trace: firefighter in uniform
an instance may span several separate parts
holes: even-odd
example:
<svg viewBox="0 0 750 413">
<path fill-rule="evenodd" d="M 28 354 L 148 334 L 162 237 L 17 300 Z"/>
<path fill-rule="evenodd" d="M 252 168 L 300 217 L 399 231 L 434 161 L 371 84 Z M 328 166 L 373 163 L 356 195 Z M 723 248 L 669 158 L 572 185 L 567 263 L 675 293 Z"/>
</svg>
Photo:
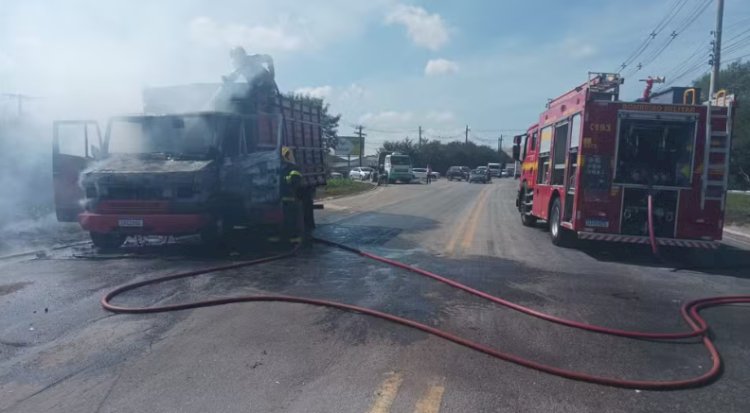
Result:
<svg viewBox="0 0 750 413">
<path fill-rule="evenodd" d="M 283 221 L 281 234 L 283 240 L 292 244 L 298 244 L 302 242 L 303 221 L 302 208 L 302 204 L 300 201 L 299 193 L 302 182 L 302 175 L 297 168 L 292 151 L 287 147 L 282 147 L 282 167 L 281 196 L 283 215 Z"/>
</svg>

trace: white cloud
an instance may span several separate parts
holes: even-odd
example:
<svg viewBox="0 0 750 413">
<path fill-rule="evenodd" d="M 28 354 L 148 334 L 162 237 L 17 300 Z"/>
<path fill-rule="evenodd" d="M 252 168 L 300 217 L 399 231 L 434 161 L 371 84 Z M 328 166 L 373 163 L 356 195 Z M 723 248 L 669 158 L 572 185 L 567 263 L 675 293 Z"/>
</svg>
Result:
<svg viewBox="0 0 750 413">
<path fill-rule="evenodd" d="M 390 126 L 400 126 L 406 123 L 411 122 L 414 116 L 411 112 L 386 111 L 375 113 L 366 113 L 359 118 L 359 122 L 363 124 L 378 126 L 382 125 L 387 127 Z"/>
<path fill-rule="evenodd" d="M 576 59 L 580 59 L 590 57 L 596 54 L 597 50 L 595 46 L 577 38 L 566 38 L 560 45 L 560 49 L 562 53 L 568 56 Z"/>
<path fill-rule="evenodd" d="M 294 90 L 294 94 L 304 95 L 316 98 L 327 99 L 332 96 L 333 88 L 327 84 L 323 86 L 313 87 L 304 87 Z"/>
<path fill-rule="evenodd" d="M 426 114 L 426 120 L 437 123 L 446 123 L 453 122 L 456 118 L 454 113 L 450 111 L 432 111 Z"/>
<path fill-rule="evenodd" d="M 431 14 L 421 7 L 402 5 L 397 5 L 386 17 L 386 23 L 391 24 L 400 24 L 406 27 L 408 35 L 412 42 L 418 46 L 427 48 L 431 50 L 439 50 L 449 39 L 449 31 L 442 17 L 438 14 Z"/>
<path fill-rule="evenodd" d="M 343 101 L 356 101 L 361 100 L 367 97 L 367 90 L 362 86 L 356 83 L 353 83 L 348 87 L 340 94 L 339 99 Z"/>
<path fill-rule="evenodd" d="M 282 51 L 293 51 L 301 49 L 305 43 L 303 37 L 292 33 L 289 29 L 280 24 L 273 26 L 258 25 L 248 26 L 237 24 L 221 24 L 207 17 L 196 17 L 189 23 L 189 33 L 192 40 L 198 44 L 206 46 L 212 46 L 229 47 L 239 45 L 243 46 L 249 50 L 254 50 L 267 52 Z"/>
<path fill-rule="evenodd" d="M 438 59 L 432 59 L 428 61 L 425 67 L 424 71 L 426 75 L 431 76 L 451 74 L 458 73 L 459 67 L 457 63 L 453 61 L 445 59 L 440 58 Z"/>
</svg>

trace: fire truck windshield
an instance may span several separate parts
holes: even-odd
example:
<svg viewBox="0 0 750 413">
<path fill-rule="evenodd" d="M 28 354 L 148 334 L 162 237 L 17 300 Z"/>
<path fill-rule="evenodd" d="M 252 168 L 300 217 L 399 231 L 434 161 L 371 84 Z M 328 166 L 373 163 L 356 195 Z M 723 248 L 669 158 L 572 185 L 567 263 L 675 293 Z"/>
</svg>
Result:
<svg viewBox="0 0 750 413">
<path fill-rule="evenodd" d="M 689 186 L 693 168 L 692 162 L 694 150 L 695 120 L 622 119 L 620 126 L 617 153 L 617 167 L 615 183 L 644 185 L 649 186 L 675 186 L 682 187 Z"/>
<path fill-rule="evenodd" d="M 186 116 L 132 117 L 118 118 L 111 121 L 107 142 L 107 153 L 112 154 L 164 154 L 176 157 L 185 157 L 202 159 L 207 158 L 214 143 L 215 134 L 211 127 L 212 122 L 204 116 L 198 115 L 184 115 Z"/>
</svg>

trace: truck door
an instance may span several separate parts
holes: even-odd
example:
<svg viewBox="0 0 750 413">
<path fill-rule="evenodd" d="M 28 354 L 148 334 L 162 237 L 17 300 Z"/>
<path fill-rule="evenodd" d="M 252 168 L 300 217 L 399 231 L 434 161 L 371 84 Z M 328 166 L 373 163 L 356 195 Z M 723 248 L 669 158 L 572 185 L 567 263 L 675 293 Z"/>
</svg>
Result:
<svg viewBox="0 0 750 413">
<path fill-rule="evenodd" d="M 79 213 L 83 211 L 82 201 L 85 195 L 83 190 L 79 185 L 79 174 L 92 163 L 98 155 L 101 145 L 101 135 L 97 121 L 85 120 L 68 120 L 66 121 L 54 121 L 53 126 L 53 156 L 52 163 L 54 198 L 57 218 L 59 222 L 76 222 Z"/>
</svg>

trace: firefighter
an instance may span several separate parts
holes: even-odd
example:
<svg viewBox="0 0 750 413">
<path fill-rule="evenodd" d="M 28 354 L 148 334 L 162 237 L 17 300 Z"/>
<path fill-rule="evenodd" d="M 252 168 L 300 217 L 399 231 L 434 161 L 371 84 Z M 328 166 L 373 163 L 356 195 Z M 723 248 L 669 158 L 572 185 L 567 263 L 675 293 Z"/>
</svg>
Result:
<svg viewBox="0 0 750 413">
<path fill-rule="evenodd" d="M 221 77 L 226 82 L 234 82 L 239 76 L 243 76 L 251 87 L 251 90 L 262 89 L 267 89 L 271 91 L 279 91 L 275 82 L 275 71 L 272 56 L 261 54 L 248 55 L 243 47 L 235 47 L 230 52 L 230 56 L 234 67 L 234 71 L 228 75 Z"/>
<path fill-rule="evenodd" d="M 282 166 L 281 197 L 283 216 L 283 221 L 281 233 L 283 241 L 293 244 L 298 244 L 302 242 L 303 221 L 302 206 L 299 195 L 300 189 L 302 182 L 302 175 L 299 171 L 296 165 L 293 153 L 289 147 L 282 147 Z"/>
</svg>

